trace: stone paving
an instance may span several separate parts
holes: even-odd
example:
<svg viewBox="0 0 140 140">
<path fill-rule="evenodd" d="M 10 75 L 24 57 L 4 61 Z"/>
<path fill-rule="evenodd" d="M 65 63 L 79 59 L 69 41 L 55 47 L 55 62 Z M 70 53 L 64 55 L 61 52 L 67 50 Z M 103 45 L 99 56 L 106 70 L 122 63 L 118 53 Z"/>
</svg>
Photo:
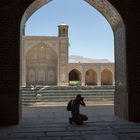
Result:
<svg viewBox="0 0 140 140">
<path fill-rule="evenodd" d="M 113 107 L 114 106 L 93 106 L 81 107 L 81 113 L 86 114 L 88 115 L 89 119 L 89 120 L 82 125 L 75 125 L 77 124 L 70 125 L 68 121 L 68 119 L 70 116 L 70 112 L 66 111 L 66 107 L 65 106 L 53 107 L 55 106 L 51 106 L 49 107 L 24 107 L 23 110 L 23 116 L 22 120 L 19 125 L 6 127 L 1 127 L 0 130 L 0 140 L 140 140 L 140 123 L 135 123 L 126 121 L 114 116 Z"/>
</svg>

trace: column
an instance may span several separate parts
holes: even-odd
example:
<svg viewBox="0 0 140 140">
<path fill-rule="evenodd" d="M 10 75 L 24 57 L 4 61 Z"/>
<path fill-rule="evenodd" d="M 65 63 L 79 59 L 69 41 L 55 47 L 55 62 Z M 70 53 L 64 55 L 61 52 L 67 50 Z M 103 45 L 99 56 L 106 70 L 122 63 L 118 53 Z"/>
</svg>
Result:
<svg viewBox="0 0 140 140">
<path fill-rule="evenodd" d="M 102 71 L 98 70 L 97 75 L 97 86 L 101 86 L 101 72 Z"/>
<path fill-rule="evenodd" d="M 24 41 L 24 37 L 21 33 L 20 42 L 21 49 L 20 52 L 21 57 L 20 55 L 20 80 L 21 78 L 20 86 L 26 86 L 26 63 L 25 50 L 24 48 L 26 47 Z"/>
<path fill-rule="evenodd" d="M 82 75 L 81 80 L 81 85 L 84 86 L 85 86 L 85 72 L 83 70 L 81 77 Z"/>
</svg>

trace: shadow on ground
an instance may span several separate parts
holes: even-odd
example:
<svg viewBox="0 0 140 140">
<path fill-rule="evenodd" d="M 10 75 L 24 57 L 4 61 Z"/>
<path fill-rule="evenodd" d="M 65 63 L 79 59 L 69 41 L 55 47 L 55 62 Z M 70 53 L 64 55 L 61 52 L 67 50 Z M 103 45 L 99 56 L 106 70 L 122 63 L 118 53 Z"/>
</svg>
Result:
<svg viewBox="0 0 140 140">
<path fill-rule="evenodd" d="M 140 124 L 126 121 L 114 116 L 114 108 L 115 107 L 106 105 L 107 106 L 101 106 L 97 105 L 99 106 L 93 106 L 81 107 L 81 113 L 86 114 L 89 118 L 89 120 L 82 125 L 74 125 L 76 124 L 70 125 L 67 119 L 71 116 L 70 112 L 66 111 L 66 107 L 64 106 L 54 107 L 56 106 L 50 107 L 23 107 L 23 115 L 22 120 L 19 125 L 6 127 L 1 127 L 0 130 L 0 140 L 140 140 Z"/>
</svg>

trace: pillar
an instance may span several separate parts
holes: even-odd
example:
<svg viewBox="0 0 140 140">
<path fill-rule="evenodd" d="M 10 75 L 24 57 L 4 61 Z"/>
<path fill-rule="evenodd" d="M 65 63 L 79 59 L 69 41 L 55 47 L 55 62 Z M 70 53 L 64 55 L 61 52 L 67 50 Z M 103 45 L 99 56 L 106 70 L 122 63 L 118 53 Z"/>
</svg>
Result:
<svg viewBox="0 0 140 140">
<path fill-rule="evenodd" d="M 26 47 L 25 44 L 24 40 L 24 36 L 22 36 L 21 39 L 21 61 L 20 59 L 21 65 L 21 69 L 20 67 L 21 71 L 21 86 L 25 87 L 26 85 L 26 75 L 27 77 L 26 70 L 26 60 L 25 47 Z"/>
<path fill-rule="evenodd" d="M 68 25 L 64 24 L 62 24 L 58 26 L 58 30 L 59 44 L 59 49 L 58 64 L 58 86 L 68 86 L 69 82 L 68 84 L 68 69 L 67 71 L 68 67 L 68 48 L 69 44 L 68 33 Z"/>
<path fill-rule="evenodd" d="M 101 69 L 99 69 L 97 73 L 97 86 L 101 86 Z"/>
<path fill-rule="evenodd" d="M 85 86 L 85 74 L 84 70 L 81 74 L 82 78 L 81 76 L 81 85 L 84 86 Z"/>
</svg>

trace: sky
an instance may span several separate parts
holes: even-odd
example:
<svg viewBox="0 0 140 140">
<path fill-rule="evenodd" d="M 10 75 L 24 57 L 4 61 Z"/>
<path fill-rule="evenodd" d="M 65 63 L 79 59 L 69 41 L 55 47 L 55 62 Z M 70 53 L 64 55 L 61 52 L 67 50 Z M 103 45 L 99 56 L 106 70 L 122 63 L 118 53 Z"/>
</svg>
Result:
<svg viewBox="0 0 140 140">
<path fill-rule="evenodd" d="M 107 21 L 104 16 L 86 2 L 83 0 L 54 0 L 49 3 L 45 5 L 35 12 L 29 19 L 26 23 L 25 33 L 26 35 L 41 36 L 57 36 L 58 34 L 58 27 L 56 27 L 62 23 L 68 24 L 69 28 L 69 44 L 70 42 L 69 51 L 69 55 L 78 55 L 90 58 L 97 59 L 107 59 L 111 61 L 112 62 L 114 62 L 114 39 L 113 32 L 111 28 L 111 27 Z"/>
</svg>

